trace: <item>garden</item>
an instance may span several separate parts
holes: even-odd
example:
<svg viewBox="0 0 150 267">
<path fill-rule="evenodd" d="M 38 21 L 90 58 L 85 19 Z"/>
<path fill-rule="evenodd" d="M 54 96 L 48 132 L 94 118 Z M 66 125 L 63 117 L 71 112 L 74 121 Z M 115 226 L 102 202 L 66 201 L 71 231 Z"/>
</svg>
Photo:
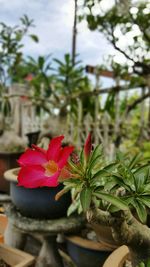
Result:
<svg viewBox="0 0 150 267">
<path fill-rule="evenodd" d="M 56 0 L 58 6 L 54 8 L 55 13 L 63 8 L 64 2 L 72 19 L 70 50 L 64 49 L 58 36 L 56 41 L 52 38 L 55 31 L 59 33 L 59 29 L 54 29 L 52 23 L 51 43 L 50 47 L 60 46 L 53 57 L 54 51 L 46 49 L 47 53 L 33 52 L 44 48 L 37 31 L 35 31 L 36 21 L 26 14 L 22 8 L 20 17 L 16 23 L 9 23 L 4 20 L 0 22 L 0 266 L 5 267 L 122 267 L 150 267 L 150 128 L 150 0 L 69 0 L 63 0 L 62 7 L 59 6 L 60 0 Z M 85 24 L 88 32 L 80 50 L 81 35 L 84 29 Z M 54 18 L 52 3 L 46 5 L 50 10 L 51 24 Z M 67 25 L 59 23 L 67 37 Z M 42 28 L 42 34 L 46 36 L 46 29 Z M 92 52 L 89 48 L 88 44 L 92 44 Z M 36 5 L 32 9 L 36 12 Z M 69 8 L 72 3 L 72 12 Z"/>
</svg>

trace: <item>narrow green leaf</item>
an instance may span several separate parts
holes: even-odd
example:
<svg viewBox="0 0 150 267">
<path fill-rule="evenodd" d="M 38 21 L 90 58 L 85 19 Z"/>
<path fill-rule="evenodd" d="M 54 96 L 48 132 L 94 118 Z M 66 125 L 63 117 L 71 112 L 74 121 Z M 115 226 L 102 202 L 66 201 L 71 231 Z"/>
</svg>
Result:
<svg viewBox="0 0 150 267">
<path fill-rule="evenodd" d="M 102 149 L 101 145 L 97 145 L 93 151 L 91 157 L 90 161 L 93 161 L 97 156 L 101 156 L 102 154 Z"/>
<path fill-rule="evenodd" d="M 112 180 L 105 183 L 105 190 L 109 191 L 113 189 L 117 184 L 115 180 Z"/>
<path fill-rule="evenodd" d="M 98 177 L 107 176 L 105 175 L 109 176 L 112 175 L 112 172 L 115 168 L 117 164 L 116 162 L 114 163 L 112 163 L 106 166 L 105 167 L 94 174 L 93 179 L 97 178 Z"/>
<path fill-rule="evenodd" d="M 83 211 L 85 212 L 89 209 L 91 202 L 92 196 L 92 192 L 90 188 L 83 188 L 83 189 L 80 194 L 80 199 Z"/>
<path fill-rule="evenodd" d="M 149 194 L 150 192 L 150 184 L 146 184 L 144 188 L 144 192 L 145 194 Z"/>
<path fill-rule="evenodd" d="M 134 200 L 134 206 L 136 210 L 137 214 L 139 218 L 142 223 L 146 223 L 147 217 L 147 212 L 145 206 L 146 205 L 142 205 L 144 204 L 139 200 L 141 199 L 136 200 L 138 199 Z"/>
<path fill-rule="evenodd" d="M 128 208 L 128 207 L 125 202 L 126 201 L 124 201 L 119 198 L 115 196 L 113 196 L 109 194 L 100 192 L 96 192 L 95 194 L 94 192 L 94 195 L 101 199 L 102 199 L 112 204 L 117 207 L 121 210 L 127 210 Z"/>
<path fill-rule="evenodd" d="M 150 164 L 146 164 L 142 166 L 141 166 L 133 172 L 134 176 L 137 177 L 138 176 L 139 178 L 139 176 L 143 179 L 148 178 L 146 179 L 150 178 L 145 176 L 146 172 L 148 176 L 148 173 L 147 173 L 149 168 L 150 168 Z"/>
<path fill-rule="evenodd" d="M 82 171 L 80 166 L 78 165 L 77 165 L 70 160 L 69 163 L 69 164 L 73 170 L 73 172 L 77 173 L 81 175 L 82 175 Z"/>
<path fill-rule="evenodd" d="M 31 34 L 30 36 L 34 42 L 38 43 L 39 42 L 39 38 L 35 35 Z"/>
<path fill-rule="evenodd" d="M 145 177 L 144 176 L 136 175 L 137 176 L 133 176 L 135 177 L 136 191 L 138 193 L 142 193 L 144 189 L 145 181 Z"/>
<path fill-rule="evenodd" d="M 90 161 L 88 166 L 88 170 L 90 173 L 92 169 L 93 169 L 100 159 L 100 156 L 99 155 L 91 161 Z"/>
<path fill-rule="evenodd" d="M 42 69 L 44 65 L 44 60 L 45 62 L 44 57 L 40 56 L 39 55 L 38 62 L 40 69 Z"/>
<path fill-rule="evenodd" d="M 84 155 L 83 148 L 80 153 L 80 161 L 83 166 L 84 164 Z"/>
<path fill-rule="evenodd" d="M 77 211 L 80 204 L 80 201 L 74 201 L 69 207 L 67 211 L 67 216 L 69 216 L 73 213 Z"/>
<path fill-rule="evenodd" d="M 138 198 L 143 204 L 150 208 L 150 195 L 148 196 L 149 195 L 146 196 L 142 195 L 144 196 L 140 196 L 140 198 Z"/>
<path fill-rule="evenodd" d="M 137 163 L 138 163 L 141 158 L 141 153 L 139 153 L 135 155 L 130 162 L 128 166 L 128 168 L 133 169 Z"/>
<path fill-rule="evenodd" d="M 111 176 L 115 179 L 116 183 L 118 183 L 119 186 L 124 187 L 127 191 L 131 192 L 132 190 L 129 184 L 128 184 L 126 179 L 124 179 L 120 176 L 116 174 L 115 174 Z"/>
</svg>

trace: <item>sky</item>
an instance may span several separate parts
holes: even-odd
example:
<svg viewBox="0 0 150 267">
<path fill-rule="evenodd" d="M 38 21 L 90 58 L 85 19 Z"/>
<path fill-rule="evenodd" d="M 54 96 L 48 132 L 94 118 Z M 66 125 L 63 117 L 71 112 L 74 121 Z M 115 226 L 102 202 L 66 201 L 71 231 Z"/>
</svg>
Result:
<svg viewBox="0 0 150 267">
<path fill-rule="evenodd" d="M 8 0 L 0 0 L 0 20 L 8 24 L 13 25 L 17 24 L 20 18 L 23 14 L 27 14 L 30 18 L 34 20 L 35 28 L 31 31 L 39 36 L 40 42 L 37 44 L 30 42 L 30 45 L 27 41 L 25 48 L 25 53 L 34 55 L 39 54 L 47 54 L 51 53 L 58 57 L 63 55 L 63 54 L 71 51 L 72 34 L 73 20 L 73 14 L 74 0 Z M 89 31 L 85 22 L 82 23 L 78 24 L 77 51 L 85 63 L 94 64 L 98 64 L 102 62 L 102 57 L 110 51 L 111 47 L 106 40 L 103 35 L 97 32 L 93 32 Z M 110 2 L 113 0 L 109 0 Z"/>
<path fill-rule="evenodd" d="M 29 40 L 25 40 L 25 45 L 24 50 L 25 54 L 34 56 L 41 55 L 52 54 L 52 57 L 62 59 L 64 54 L 71 52 L 72 34 L 73 22 L 74 4 L 74 0 L 0 0 L 0 21 L 1 21 L 9 25 L 13 25 L 18 24 L 20 17 L 24 14 L 28 15 L 28 17 L 34 20 L 35 27 L 32 29 L 32 33 L 37 34 L 39 38 L 39 43 L 29 42 Z M 112 54 L 114 51 L 112 47 L 100 32 L 91 32 L 87 27 L 86 22 L 82 23 L 78 24 L 77 48 L 77 52 L 84 65 L 88 64 L 95 65 L 103 63 L 105 58 L 108 54 Z M 112 0 L 102 0 L 104 9 L 114 1 Z"/>
</svg>

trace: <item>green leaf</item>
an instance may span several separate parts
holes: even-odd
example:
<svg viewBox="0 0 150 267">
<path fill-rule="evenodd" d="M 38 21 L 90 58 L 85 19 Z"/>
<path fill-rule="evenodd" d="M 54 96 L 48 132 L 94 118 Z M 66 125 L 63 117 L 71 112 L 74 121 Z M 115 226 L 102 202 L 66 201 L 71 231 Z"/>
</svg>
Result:
<svg viewBox="0 0 150 267">
<path fill-rule="evenodd" d="M 67 216 L 71 216 L 70 215 L 78 210 L 80 203 L 79 199 L 78 201 L 76 201 L 72 202 L 72 203 L 69 207 L 67 211 Z"/>
<path fill-rule="evenodd" d="M 146 171 L 149 169 L 150 165 L 149 163 L 147 164 L 146 164 L 142 166 L 141 166 L 134 171 L 134 173 L 133 171 L 134 175 L 143 175 L 141 176 L 145 175 Z"/>
<path fill-rule="evenodd" d="M 94 161 L 96 158 L 101 157 L 102 153 L 102 149 L 101 145 L 97 145 L 93 151 L 90 159 L 89 163 Z"/>
<path fill-rule="evenodd" d="M 122 187 L 126 189 L 127 191 L 131 192 L 132 190 L 130 186 L 127 182 L 126 179 L 124 179 L 120 176 L 116 174 L 112 175 L 112 178 L 114 178 L 117 184 Z"/>
<path fill-rule="evenodd" d="M 115 180 L 111 179 L 113 180 L 107 182 L 106 180 L 105 186 L 105 190 L 109 191 L 113 189 L 117 184 Z"/>
<path fill-rule="evenodd" d="M 83 148 L 80 153 L 80 161 L 83 166 L 84 164 L 84 153 Z"/>
<path fill-rule="evenodd" d="M 30 35 L 29 35 L 34 42 L 38 43 L 39 41 L 39 39 L 36 35 L 32 34 Z"/>
<path fill-rule="evenodd" d="M 146 196 L 142 195 L 144 196 L 140 196 L 138 199 L 145 205 L 150 208 L 150 195 L 148 196 L 149 195 Z"/>
<path fill-rule="evenodd" d="M 77 165 L 70 160 L 69 163 L 69 164 L 73 170 L 73 172 L 78 174 L 82 176 L 82 171 L 80 166 L 78 165 Z"/>
<path fill-rule="evenodd" d="M 80 199 L 83 211 L 85 212 L 89 209 L 91 202 L 92 196 L 92 192 L 90 188 L 83 188 L 83 189 L 80 194 Z"/>
<path fill-rule="evenodd" d="M 148 194 L 150 193 L 150 184 L 146 184 L 144 187 L 144 191 L 141 193 L 145 192 L 143 193 Z"/>
<path fill-rule="evenodd" d="M 141 158 L 141 153 L 139 153 L 135 155 L 130 162 L 128 166 L 128 168 L 133 169 L 137 163 L 138 163 Z"/>
<path fill-rule="evenodd" d="M 92 178 L 94 179 L 100 176 L 101 178 L 104 174 L 105 177 L 106 175 L 109 176 L 113 174 L 111 173 L 115 168 L 118 163 L 114 162 L 116 163 L 112 163 L 106 166 L 102 169 L 95 173 L 93 177 Z"/>
<path fill-rule="evenodd" d="M 142 176 L 138 175 L 140 176 L 136 175 L 137 176 L 134 175 L 135 178 L 136 190 L 137 193 L 142 193 L 144 189 L 145 185 L 145 176 Z"/>
<path fill-rule="evenodd" d="M 88 171 L 91 172 L 92 170 L 98 162 L 99 160 L 100 162 L 100 156 L 99 155 L 91 161 L 89 162 L 88 167 Z"/>
<path fill-rule="evenodd" d="M 139 200 L 141 199 L 136 200 L 138 199 L 134 200 L 134 206 L 136 210 L 138 216 L 141 222 L 145 224 L 147 219 L 147 212 L 145 206 L 146 205 L 142 205 L 144 204 Z"/>
<path fill-rule="evenodd" d="M 94 195 L 101 199 L 102 199 L 112 204 L 121 210 L 127 210 L 128 208 L 128 207 L 125 202 L 126 201 L 124 201 L 119 198 L 115 196 L 113 196 L 109 194 L 100 192 L 96 192 L 95 194 L 94 192 Z"/>
<path fill-rule="evenodd" d="M 39 55 L 38 62 L 40 69 L 43 69 L 44 63 L 45 59 L 44 61 L 44 57 L 40 56 Z"/>
</svg>

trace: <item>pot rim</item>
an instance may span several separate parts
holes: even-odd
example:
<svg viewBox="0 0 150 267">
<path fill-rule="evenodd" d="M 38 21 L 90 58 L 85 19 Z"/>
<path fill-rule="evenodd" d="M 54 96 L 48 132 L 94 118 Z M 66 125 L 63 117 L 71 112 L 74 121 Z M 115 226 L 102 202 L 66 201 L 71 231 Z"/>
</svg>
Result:
<svg viewBox="0 0 150 267">
<path fill-rule="evenodd" d="M 20 169 L 20 167 L 16 168 L 13 168 L 8 170 L 4 172 L 4 178 L 9 181 L 17 182 L 17 176 Z"/>
<path fill-rule="evenodd" d="M 129 256 L 129 250 L 127 246 L 125 245 L 123 245 L 113 251 L 108 257 L 105 262 L 104 261 L 103 267 L 122 267 L 124 262 L 125 262 L 125 261 Z"/>
<path fill-rule="evenodd" d="M 110 244 L 108 247 L 107 245 L 100 242 L 89 240 L 85 238 L 81 238 L 83 237 L 72 235 L 74 236 L 67 236 L 66 239 L 67 240 L 74 244 L 78 246 L 92 250 L 103 251 L 113 251 L 114 248 L 110 247 Z"/>
</svg>

